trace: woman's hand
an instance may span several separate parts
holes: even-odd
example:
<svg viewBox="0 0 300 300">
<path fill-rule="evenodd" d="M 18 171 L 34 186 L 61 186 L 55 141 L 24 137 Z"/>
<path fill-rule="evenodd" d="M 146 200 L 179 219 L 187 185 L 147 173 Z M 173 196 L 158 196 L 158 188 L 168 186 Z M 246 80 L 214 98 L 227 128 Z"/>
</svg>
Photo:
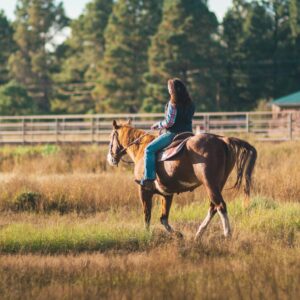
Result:
<svg viewBox="0 0 300 300">
<path fill-rule="evenodd" d="M 159 122 L 156 123 L 151 126 L 151 130 L 155 130 L 159 129 Z"/>
</svg>

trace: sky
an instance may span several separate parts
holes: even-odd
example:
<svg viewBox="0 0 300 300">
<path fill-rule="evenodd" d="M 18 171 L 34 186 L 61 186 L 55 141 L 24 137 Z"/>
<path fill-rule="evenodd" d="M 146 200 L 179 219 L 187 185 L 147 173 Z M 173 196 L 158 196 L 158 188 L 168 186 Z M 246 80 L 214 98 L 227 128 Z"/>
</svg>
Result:
<svg viewBox="0 0 300 300">
<path fill-rule="evenodd" d="M 66 13 L 70 18 L 74 18 L 78 17 L 83 10 L 84 7 L 86 3 L 90 2 L 90 0 L 63 0 L 64 5 L 66 12 Z M 229 7 L 231 3 L 231 0 L 209 0 L 209 6 L 212 11 L 214 11 L 220 21 L 221 21 L 225 13 Z M 10 20 L 14 20 L 14 11 L 17 0 L 0 0 L 0 10 L 2 9 Z"/>
</svg>

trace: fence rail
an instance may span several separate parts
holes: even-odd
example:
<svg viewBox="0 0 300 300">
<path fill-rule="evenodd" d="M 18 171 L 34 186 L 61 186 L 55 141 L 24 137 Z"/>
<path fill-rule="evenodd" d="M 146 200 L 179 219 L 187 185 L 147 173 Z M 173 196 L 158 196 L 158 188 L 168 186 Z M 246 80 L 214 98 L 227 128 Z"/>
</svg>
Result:
<svg viewBox="0 0 300 300">
<path fill-rule="evenodd" d="M 59 115 L 37 116 L 6 116 L 0 117 L 0 143 L 6 144 L 47 143 L 108 143 L 112 120 L 124 120 L 131 118 L 134 126 L 143 129 L 148 129 L 153 122 L 163 118 L 163 114 L 105 114 L 93 115 Z M 221 134 L 234 134 L 243 133 L 255 135 L 256 139 L 268 141 L 300 140 L 300 116 L 299 112 L 284 112 L 280 113 L 260 112 L 230 112 L 228 113 L 196 113 L 193 124 L 195 132 L 209 132 Z"/>
</svg>

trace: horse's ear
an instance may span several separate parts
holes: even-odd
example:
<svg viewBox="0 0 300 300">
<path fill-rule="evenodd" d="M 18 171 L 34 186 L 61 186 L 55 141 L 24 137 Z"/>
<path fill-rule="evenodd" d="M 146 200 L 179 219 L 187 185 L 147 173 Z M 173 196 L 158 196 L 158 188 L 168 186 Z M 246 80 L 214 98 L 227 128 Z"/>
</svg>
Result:
<svg viewBox="0 0 300 300">
<path fill-rule="evenodd" d="M 127 125 L 132 125 L 132 120 L 133 119 L 129 118 L 127 120 Z"/>
<path fill-rule="evenodd" d="M 116 120 L 113 120 L 113 124 L 112 124 L 114 129 L 117 129 L 121 126 L 118 126 Z"/>
</svg>

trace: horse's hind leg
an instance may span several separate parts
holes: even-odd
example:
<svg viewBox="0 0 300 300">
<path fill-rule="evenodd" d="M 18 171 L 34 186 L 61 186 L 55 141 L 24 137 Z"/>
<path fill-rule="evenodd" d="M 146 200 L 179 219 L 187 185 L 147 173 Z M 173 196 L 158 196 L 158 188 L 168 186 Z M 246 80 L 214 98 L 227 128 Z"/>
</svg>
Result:
<svg viewBox="0 0 300 300">
<path fill-rule="evenodd" d="M 226 237 L 230 236 L 231 233 L 229 221 L 227 213 L 227 209 L 226 204 L 223 198 L 219 189 L 220 188 L 212 187 L 206 185 L 206 188 L 211 202 L 214 207 L 214 211 L 209 211 L 208 215 L 204 221 L 204 222 L 207 221 L 207 225 L 206 223 L 203 224 L 204 228 L 205 229 L 213 216 L 215 213 L 217 211 L 221 219 L 224 232 L 224 236 Z M 202 232 L 200 227 L 199 229 L 202 233 L 203 229 Z M 202 223 L 200 226 L 201 227 Z"/>
<path fill-rule="evenodd" d="M 225 202 L 219 189 L 220 188 L 213 188 L 207 187 L 207 190 L 212 203 L 214 204 L 217 211 L 221 219 L 222 224 L 224 233 L 225 238 L 226 237 L 230 236 L 231 233 L 229 221 L 227 213 L 227 207 Z"/>
<path fill-rule="evenodd" d="M 212 203 L 211 202 L 207 215 L 203 221 L 200 225 L 196 234 L 196 239 L 201 237 L 203 234 L 208 225 L 216 213 L 215 205 Z"/>
<path fill-rule="evenodd" d="M 223 201 L 218 208 L 217 206 L 217 211 L 221 219 L 225 237 L 229 237 L 231 235 L 231 231 L 228 217 L 226 204 L 223 199 Z"/>
<path fill-rule="evenodd" d="M 162 208 L 162 213 L 160 219 L 161 224 L 163 225 L 168 232 L 172 232 L 174 231 L 172 227 L 170 226 L 168 221 L 170 209 L 172 204 L 173 196 L 174 195 L 169 195 L 167 196 L 162 196 L 162 202 L 161 200 Z"/>
<path fill-rule="evenodd" d="M 144 190 L 141 188 L 140 187 L 139 193 L 141 201 L 142 201 L 143 207 L 144 212 L 145 224 L 146 229 L 149 229 L 150 227 L 151 214 L 152 206 L 152 201 L 153 193 L 149 191 Z"/>
</svg>

